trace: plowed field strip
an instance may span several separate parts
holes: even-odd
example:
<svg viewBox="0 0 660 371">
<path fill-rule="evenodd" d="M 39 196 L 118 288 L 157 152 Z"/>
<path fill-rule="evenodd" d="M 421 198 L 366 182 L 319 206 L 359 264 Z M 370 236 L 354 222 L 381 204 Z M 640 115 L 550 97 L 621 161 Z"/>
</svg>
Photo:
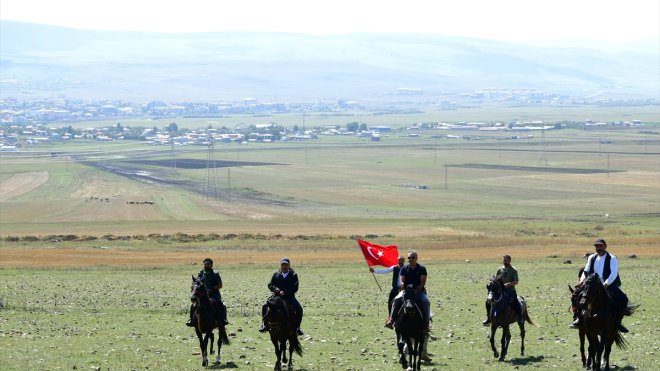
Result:
<svg viewBox="0 0 660 371">
<path fill-rule="evenodd" d="M 29 192 L 38 187 L 47 181 L 49 176 L 47 172 L 37 172 L 19 173 L 14 175 L 0 184 L 0 202 L 5 201 Z"/>
<path fill-rule="evenodd" d="M 274 264 L 283 256 L 288 256 L 298 264 L 303 263 L 321 264 L 360 263 L 363 259 L 357 247 L 350 251 L 261 251 L 248 250 L 238 251 L 149 251 L 55 248 L 0 248 L 0 268 L 34 267 L 45 268 L 80 268 L 103 267 L 148 268 L 186 265 L 199 262 L 208 255 L 222 265 L 255 264 Z M 560 248 L 550 246 L 531 249 L 527 248 L 490 249 L 486 255 L 481 249 L 467 248 L 418 250 L 423 261 L 497 259 L 503 254 L 510 254 L 517 259 L 544 258 L 552 255 L 573 257 L 573 264 L 582 264 L 582 259 L 576 257 L 582 255 L 584 249 L 577 249 L 573 247 Z M 625 259 L 628 254 L 633 253 L 640 257 L 660 256 L 660 251 L 653 247 L 635 247 L 634 249 L 618 248 L 615 254 Z"/>
</svg>

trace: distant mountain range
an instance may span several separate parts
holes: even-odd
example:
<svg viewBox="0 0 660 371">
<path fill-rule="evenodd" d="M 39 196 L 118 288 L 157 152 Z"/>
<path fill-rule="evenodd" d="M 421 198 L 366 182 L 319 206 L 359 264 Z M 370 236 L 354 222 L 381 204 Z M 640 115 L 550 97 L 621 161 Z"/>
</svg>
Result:
<svg viewBox="0 0 660 371">
<path fill-rule="evenodd" d="M 88 31 L 2 20 L 0 24 L 0 98 L 12 96 L 22 99 L 63 94 L 68 97 L 137 100 L 228 100 L 252 97 L 267 101 L 334 99 L 392 99 L 398 88 L 422 89 L 429 98 L 451 93 L 458 94 L 485 88 L 514 89 L 527 88 L 579 98 L 591 96 L 641 98 L 658 98 L 660 94 L 660 43 L 658 39 L 636 44 L 593 45 L 588 48 L 531 46 L 477 39 L 421 34 L 401 34 L 361 33 L 326 36 L 314 36 L 286 33 L 256 33 L 238 32 L 173 34 L 161 33 Z"/>
</svg>

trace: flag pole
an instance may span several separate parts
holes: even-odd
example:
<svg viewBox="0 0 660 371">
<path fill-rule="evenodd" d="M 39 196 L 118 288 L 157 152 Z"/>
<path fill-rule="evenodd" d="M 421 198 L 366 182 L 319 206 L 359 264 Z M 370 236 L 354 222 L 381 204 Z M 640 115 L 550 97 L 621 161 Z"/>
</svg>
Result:
<svg viewBox="0 0 660 371">
<path fill-rule="evenodd" d="M 373 271 L 372 273 L 371 270 L 370 271 L 381 292 L 383 292 L 382 288 L 375 275 Z M 369 268 L 371 268 L 368 264 L 367 264 Z"/>
</svg>

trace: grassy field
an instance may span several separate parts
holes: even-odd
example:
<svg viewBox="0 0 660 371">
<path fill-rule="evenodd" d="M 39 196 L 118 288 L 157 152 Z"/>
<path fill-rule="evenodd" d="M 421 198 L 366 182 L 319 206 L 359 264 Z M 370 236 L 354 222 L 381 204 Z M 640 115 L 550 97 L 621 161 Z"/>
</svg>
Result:
<svg viewBox="0 0 660 371">
<path fill-rule="evenodd" d="M 601 107 L 595 106 L 556 106 L 510 107 L 485 105 L 481 107 L 465 107 L 452 110 L 443 110 L 422 106 L 409 108 L 419 108 L 421 113 L 391 114 L 375 114 L 365 111 L 343 112 L 339 114 L 317 113 L 305 113 L 304 126 L 311 127 L 330 125 L 338 125 L 344 127 L 347 123 L 359 121 L 370 126 L 387 125 L 396 128 L 410 126 L 415 123 L 426 122 L 487 122 L 542 121 L 553 124 L 562 121 L 583 122 L 588 119 L 594 122 L 606 122 L 640 120 L 647 123 L 659 123 L 658 106 Z M 223 127 L 233 128 L 242 123 L 246 125 L 261 124 L 271 121 L 290 128 L 294 125 L 303 126 L 303 116 L 298 112 L 265 116 L 243 115 L 236 114 L 218 118 L 185 118 L 179 117 L 156 119 L 119 119 L 77 122 L 70 125 L 77 128 L 113 126 L 120 122 L 123 126 L 162 127 L 174 121 L 180 128 L 205 129 L 209 124 L 217 128 Z"/>
<path fill-rule="evenodd" d="M 120 265 L 91 266 L 82 261 L 75 269 L 44 269 L 37 264 L 0 270 L 0 294 L 4 307 L 0 309 L 0 365 L 3 370 L 138 369 L 199 369 L 201 362 L 193 330 L 184 326 L 189 299 L 189 277 L 200 268 L 175 262 L 151 265 L 145 262 L 141 268 L 127 268 Z M 494 251 L 482 252 L 482 260 L 424 260 L 426 251 L 420 250 L 421 263 L 426 263 L 429 273 L 429 289 L 434 315 L 430 352 L 434 360 L 426 369 L 547 368 L 574 370 L 580 369 L 577 333 L 567 328 L 570 320 L 567 284 L 574 284 L 578 264 L 564 265 L 562 257 L 513 258 L 522 278 L 517 290 L 529 303 L 530 316 L 540 327 L 527 326 L 526 355 L 519 357 L 519 330 L 514 328 L 509 357 L 505 364 L 498 363 L 489 350 L 487 329 L 481 326 L 486 281 L 500 263 Z M 325 263 L 296 260 L 297 255 L 290 255 L 302 281 L 299 299 L 305 307 L 303 347 L 305 355 L 294 360 L 297 370 L 397 370 L 393 332 L 382 327 L 385 318 L 386 293 L 381 293 L 364 265 L 355 246 L 350 254 L 353 262 L 336 262 L 326 258 Z M 251 370 L 273 369 L 274 355 L 266 335 L 257 332 L 260 306 L 267 296 L 266 284 L 274 268 L 273 264 L 253 263 L 248 257 L 240 264 L 226 262 L 224 249 L 197 253 L 198 260 L 207 255 L 213 257 L 225 283 L 223 296 L 229 308 L 231 344 L 223 350 L 223 367 Z M 620 266 L 624 288 L 631 300 L 642 305 L 636 314 L 624 320 L 631 332 L 625 336 L 629 350 L 614 349 L 610 360 L 620 369 L 654 370 L 660 367 L 657 356 L 659 344 L 657 319 L 660 314 L 656 297 L 660 260 L 656 258 L 627 259 L 622 250 L 612 250 L 621 257 Z M 385 289 L 390 276 L 378 276 Z"/>
<path fill-rule="evenodd" d="M 405 131 L 393 131 L 379 143 L 355 137 L 326 137 L 306 142 L 217 145 L 215 152 L 218 198 L 206 197 L 207 167 L 183 164 L 207 163 L 206 147 L 156 147 L 137 142 L 83 142 L 28 147 L 17 153 L 0 154 L 0 369 L 198 369 L 197 340 L 185 325 L 190 274 L 197 272 L 202 257 L 212 256 L 223 274 L 234 336 L 224 358 L 232 369 L 272 369 L 273 355 L 265 336 L 258 333 L 258 308 L 267 295 L 265 284 L 281 255 L 290 256 L 303 281 L 300 297 L 306 308 L 304 358 L 295 362 L 298 370 L 397 370 L 392 333 L 384 328 L 386 294 L 381 294 L 363 264 L 353 237 L 418 250 L 429 269 L 431 297 L 436 318 L 431 349 L 435 360 L 429 369 L 538 368 L 579 369 L 577 334 L 569 330 L 567 283 L 573 283 L 582 256 L 597 236 L 604 237 L 620 259 L 625 291 L 642 309 L 626 322 L 630 330 L 628 351 L 615 350 L 611 360 L 621 369 L 658 369 L 658 269 L 660 265 L 660 137 L 649 130 L 601 131 L 559 130 L 513 140 L 510 133 L 460 132 L 472 139 L 433 139 L 437 131 L 421 131 L 413 138 Z M 495 362 L 487 348 L 488 333 L 481 325 L 485 284 L 505 253 L 511 254 L 522 277 L 519 292 L 529 300 L 531 317 L 542 326 L 528 329 L 527 357 L 517 357 L 518 337 L 515 329 L 510 359 L 504 366 Z M 562 119 L 624 120 L 657 118 L 657 107 L 611 110 L 583 108 L 549 112 L 535 109 L 506 110 L 439 111 L 437 116 L 368 117 L 370 125 L 404 126 L 421 121 L 544 119 L 548 122 Z M 355 121 L 348 117 L 305 117 L 309 125 Z M 378 277 L 385 287 L 389 279 Z"/>
</svg>

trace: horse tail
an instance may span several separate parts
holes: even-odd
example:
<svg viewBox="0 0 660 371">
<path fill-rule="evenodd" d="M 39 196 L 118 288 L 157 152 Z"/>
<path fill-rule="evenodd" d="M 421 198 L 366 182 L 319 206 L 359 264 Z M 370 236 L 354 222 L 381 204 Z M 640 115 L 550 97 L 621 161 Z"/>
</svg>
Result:
<svg viewBox="0 0 660 371">
<path fill-rule="evenodd" d="M 223 345 L 229 345 L 230 343 L 227 332 L 225 326 L 220 326 L 219 329 L 219 339 Z"/>
<path fill-rule="evenodd" d="M 290 349 L 291 349 L 297 354 L 302 357 L 303 351 L 303 350 L 300 342 L 297 335 L 294 332 L 293 336 L 289 336 L 289 343 Z"/>
<path fill-rule="evenodd" d="M 631 316 L 640 305 L 641 304 L 637 304 L 633 305 L 629 304 L 624 308 L 623 313 L 623 315 L 627 316 Z"/>
<path fill-rule="evenodd" d="M 615 333 L 614 337 L 614 341 L 616 345 L 619 349 L 626 349 L 627 347 L 627 343 L 625 339 L 620 331 L 616 330 Z"/>
<path fill-rule="evenodd" d="M 531 319 L 528 312 L 528 308 L 527 304 L 524 299 L 524 298 L 521 297 L 522 305 L 521 304 L 523 314 L 525 321 L 532 325 L 536 327 L 541 327 Z"/>
<path fill-rule="evenodd" d="M 524 314 L 525 318 L 525 321 L 532 325 L 536 327 L 541 327 L 531 319 L 527 310 L 526 309 Z"/>
</svg>

